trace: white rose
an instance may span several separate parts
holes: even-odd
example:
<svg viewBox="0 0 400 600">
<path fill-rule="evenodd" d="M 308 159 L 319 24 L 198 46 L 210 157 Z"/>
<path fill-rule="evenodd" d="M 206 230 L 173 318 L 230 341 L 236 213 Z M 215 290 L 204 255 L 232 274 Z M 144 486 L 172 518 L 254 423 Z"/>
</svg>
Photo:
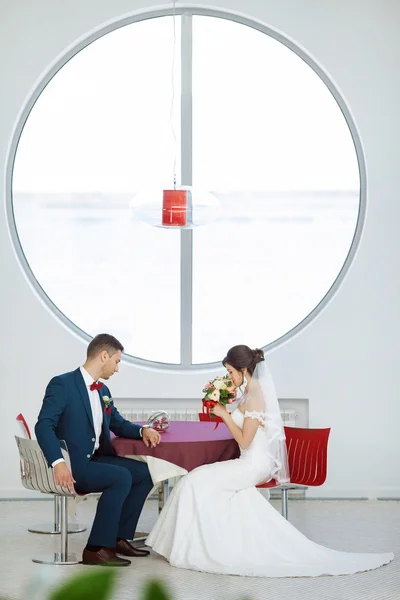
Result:
<svg viewBox="0 0 400 600">
<path fill-rule="evenodd" d="M 225 382 L 224 381 L 220 379 L 216 379 L 213 383 L 213 384 L 217 391 L 225 386 Z"/>
<path fill-rule="evenodd" d="M 208 396 L 210 400 L 217 401 L 219 401 L 220 397 L 220 393 L 218 389 L 216 389 Z"/>
</svg>

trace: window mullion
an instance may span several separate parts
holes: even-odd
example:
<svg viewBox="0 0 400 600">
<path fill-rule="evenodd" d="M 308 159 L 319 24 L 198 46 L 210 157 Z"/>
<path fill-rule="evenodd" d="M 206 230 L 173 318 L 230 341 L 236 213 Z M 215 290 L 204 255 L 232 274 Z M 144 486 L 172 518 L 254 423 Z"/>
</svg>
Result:
<svg viewBox="0 0 400 600">
<path fill-rule="evenodd" d="M 192 185 L 192 14 L 183 11 L 181 27 L 181 184 L 186 185 Z M 192 296 L 193 244 L 193 229 L 181 230 L 181 292 L 180 296 L 181 304 L 181 365 L 187 366 L 192 364 L 192 311 L 193 307 Z"/>
</svg>

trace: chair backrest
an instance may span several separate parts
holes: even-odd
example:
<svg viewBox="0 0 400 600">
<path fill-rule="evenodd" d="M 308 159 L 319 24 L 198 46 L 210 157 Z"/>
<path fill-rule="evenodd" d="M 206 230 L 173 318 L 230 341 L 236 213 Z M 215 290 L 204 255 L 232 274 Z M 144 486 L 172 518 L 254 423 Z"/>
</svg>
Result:
<svg viewBox="0 0 400 600">
<path fill-rule="evenodd" d="M 286 443 L 287 447 L 290 478 L 291 483 L 308 486 L 320 486 L 325 482 L 327 474 L 327 451 L 330 428 L 325 428 L 321 429 L 309 428 L 285 427 Z"/>
<path fill-rule="evenodd" d="M 21 413 L 17 415 L 16 419 L 19 423 L 20 422 L 22 429 L 25 435 L 28 439 L 32 439 L 31 433 L 28 425 L 23 415 Z"/>
<path fill-rule="evenodd" d="M 28 489 L 39 491 L 44 493 L 57 494 L 71 496 L 71 494 L 63 488 L 56 484 L 53 469 L 48 467 L 47 462 L 36 440 L 26 439 L 15 436 L 20 456 L 21 481 L 23 486 Z M 69 456 L 65 442 L 61 441 L 61 449 L 64 459 L 70 469 L 70 463 Z"/>
</svg>

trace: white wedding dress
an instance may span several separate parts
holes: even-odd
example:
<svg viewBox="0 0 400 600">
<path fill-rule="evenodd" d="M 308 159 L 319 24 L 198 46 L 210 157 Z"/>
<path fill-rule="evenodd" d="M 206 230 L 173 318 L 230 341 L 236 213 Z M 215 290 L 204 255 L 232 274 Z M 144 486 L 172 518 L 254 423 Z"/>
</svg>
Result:
<svg viewBox="0 0 400 600">
<path fill-rule="evenodd" d="M 211 573 L 266 577 L 292 577 L 349 574 L 377 568 L 393 560 L 393 554 L 367 554 L 342 552 L 328 549 L 309 540 L 285 519 L 256 489 L 255 485 L 268 479 L 271 471 L 272 459 L 268 459 L 268 453 L 265 431 L 262 427 L 266 417 L 260 413 L 244 413 L 248 416 L 259 419 L 260 425 L 249 448 L 241 451 L 240 458 L 199 467 L 180 479 L 171 494 L 146 542 L 153 550 L 166 558 L 172 566 Z M 243 428 L 244 415 L 238 407 L 231 415 L 238 427 Z"/>
</svg>

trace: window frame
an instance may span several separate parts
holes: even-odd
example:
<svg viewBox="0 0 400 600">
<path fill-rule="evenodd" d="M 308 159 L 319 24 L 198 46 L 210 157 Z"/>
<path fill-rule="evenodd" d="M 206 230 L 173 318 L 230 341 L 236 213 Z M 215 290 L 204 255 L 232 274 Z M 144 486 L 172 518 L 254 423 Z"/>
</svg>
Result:
<svg viewBox="0 0 400 600">
<path fill-rule="evenodd" d="M 352 262 L 360 241 L 366 213 L 366 167 L 361 140 L 356 126 L 346 102 L 324 69 L 308 54 L 293 41 L 271 28 L 253 19 L 225 11 L 191 7 L 192 8 L 175 8 L 176 17 L 181 17 L 181 69 L 182 73 L 181 130 L 181 177 L 183 185 L 192 185 L 192 107 L 191 100 L 192 78 L 192 18 L 198 16 L 214 17 L 231 21 L 253 28 L 273 38 L 291 50 L 315 72 L 327 87 L 336 101 L 346 121 L 353 140 L 359 171 L 360 191 L 358 215 L 353 239 L 345 260 L 335 280 L 325 295 L 308 315 L 294 327 L 279 338 L 262 347 L 266 351 L 280 346 L 299 333 L 313 321 L 330 301 L 339 288 Z M 13 168 L 18 145 L 24 126 L 35 103 L 44 89 L 58 71 L 79 52 L 101 37 L 124 26 L 140 21 L 174 15 L 173 9 L 163 9 L 138 13 L 99 28 L 71 48 L 51 66 L 24 106 L 14 130 L 9 150 L 6 171 L 6 210 L 9 229 L 14 248 L 25 275 L 39 298 L 50 312 L 65 326 L 85 342 L 89 342 L 92 338 L 65 315 L 52 301 L 33 274 L 19 238 L 15 220 L 12 191 Z M 215 368 L 219 363 L 215 362 L 192 364 L 192 282 L 193 230 L 181 230 L 180 291 L 181 306 L 180 325 L 181 329 L 180 338 L 181 362 L 177 364 L 152 361 L 124 353 L 124 359 L 129 363 L 142 367 L 165 371 L 203 371 Z"/>
</svg>

